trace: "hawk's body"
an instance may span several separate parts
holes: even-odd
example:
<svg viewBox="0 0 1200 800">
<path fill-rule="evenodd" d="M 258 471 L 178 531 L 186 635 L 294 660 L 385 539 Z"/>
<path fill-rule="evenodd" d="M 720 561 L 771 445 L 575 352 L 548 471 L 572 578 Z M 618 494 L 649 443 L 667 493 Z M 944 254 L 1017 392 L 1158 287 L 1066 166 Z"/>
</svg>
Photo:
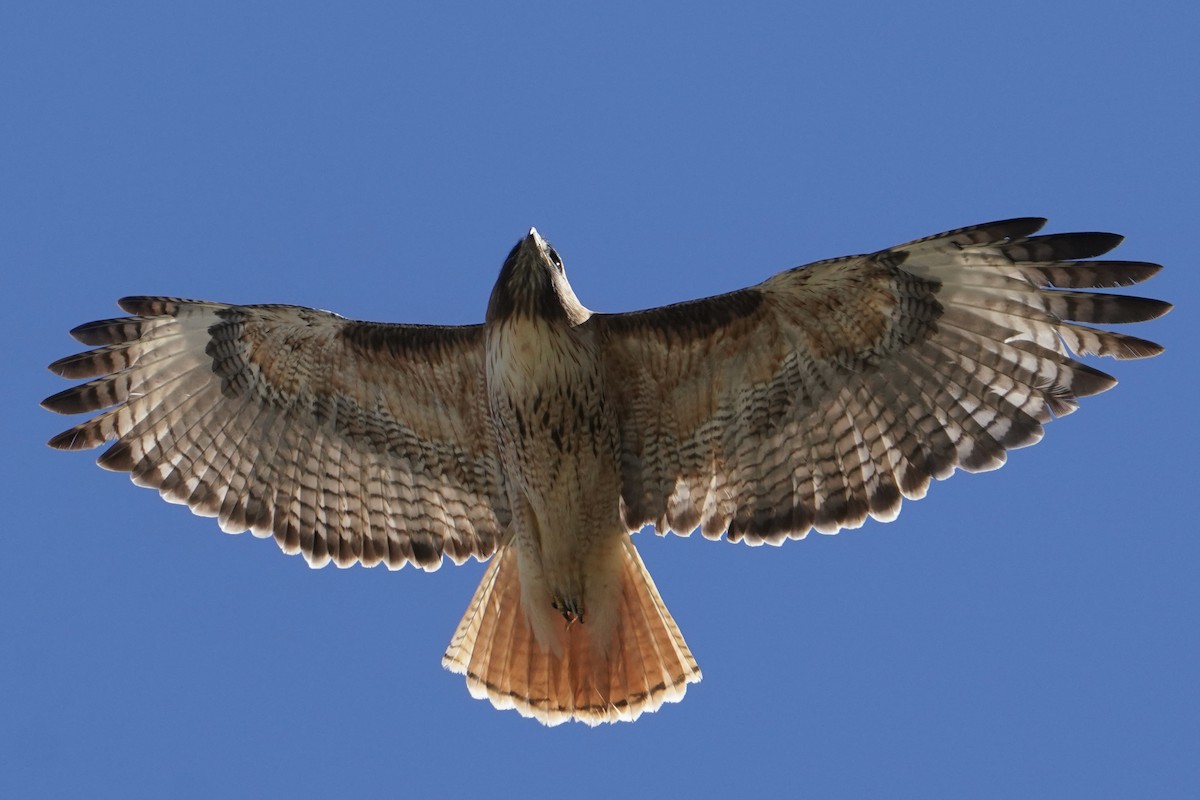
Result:
<svg viewBox="0 0 1200 800">
<path fill-rule="evenodd" d="M 496 609 L 491 617 L 468 612 L 443 663 L 467 675 L 473 693 L 506 703 L 507 698 L 555 723 L 574 714 L 603 719 L 632 718 L 657 694 L 675 700 L 689 680 L 699 680 L 699 671 L 633 549 L 617 502 L 621 490 L 619 425 L 603 365 L 603 345 L 595 328 L 584 325 L 592 314 L 579 304 L 544 241 L 533 230 L 511 254 L 489 304 L 485 342 L 488 396 L 514 522 L 510 551 L 499 556 L 481 585 L 472 609 Z M 500 620 L 506 589 L 519 596 L 524 625 L 496 646 L 488 628 L 479 633 L 470 626 Z M 572 688 L 555 697 L 546 688 L 559 683 Z M 660 651 L 656 658 L 641 650 L 643 642 Z"/>
<path fill-rule="evenodd" d="M 286 552 L 302 552 L 311 563 L 439 566 L 444 553 L 457 561 L 495 556 L 443 659 L 447 668 L 466 674 L 472 693 L 547 722 L 631 719 L 681 695 L 701 673 L 628 537 L 643 526 L 762 544 L 894 518 L 903 499 L 923 497 L 931 478 L 999 467 L 1008 450 L 1038 441 L 1043 423 L 1116 381 L 1070 357 L 1072 352 L 1138 359 L 1161 352 L 1152 342 L 1079 324 L 1133 322 L 1166 313 L 1165 302 L 1076 290 L 1127 285 L 1154 275 L 1156 264 L 1088 261 L 1120 242 L 1111 234 L 1032 235 L 1043 221 L 1022 218 L 953 231 L 869 255 L 836 259 L 781 273 L 754 287 L 716 297 L 630 314 L 592 314 L 577 301 L 554 251 L 533 231 L 509 254 L 493 292 L 484 326 L 381 325 L 291 306 L 236 306 L 163 298 L 125 298 L 120 305 L 136 316 L 81 325 L 72 334 L 97 348 L 51 365 L 63 377 L 95 379 L 43 401 L 59 412 L 105 411 L 51 440 L 56 447 L 82 448 L 117 439 L 99 462 L 219 520 L 223 530 L 275 537 Z"/>
<path fill-rule="evenodd" d="M 526 600 L 543 593 L 544 599 L 567 615 L 580 616 L 584 608 L 585 574 L 606 543 L 627 535 L 613 499 L 620 491 L 618 428 L 613 407 L 607 400 L 607 388 L 596 330 L 583 325 L 591 315 L 574 301 L 570 314 L 542 314 L 506 284 L 498 285 L 488 314 L 486 339 L 488 392 L 511 509 L 519 522 L 514 531 Z M 533 232 L 514 252 L 513 264 L 531 277 L 528 293 L 533 298 L 553 290 L 540 284 L 547 276 L 538 261 L 544 257 L 542 240 Z M 546 644 L 552 644 L 539 613 L 535 627 Z"/>
</svg>

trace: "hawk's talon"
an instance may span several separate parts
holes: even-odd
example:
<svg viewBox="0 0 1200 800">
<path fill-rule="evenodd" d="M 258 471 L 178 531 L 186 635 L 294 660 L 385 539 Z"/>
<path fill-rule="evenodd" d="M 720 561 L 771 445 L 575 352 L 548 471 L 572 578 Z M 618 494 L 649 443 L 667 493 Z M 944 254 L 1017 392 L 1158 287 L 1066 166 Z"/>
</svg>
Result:
<svg viewBox="0 0 1200 800">
<path fill-rule="evenodd" d="M 560 612 L 568 624 L 578 621 L 581 625 L 584 621 L 584 612 L 581 606 L 575 602 L 567 600 L 561 597 L 555 597 L 552 601 L 552 606 L 555 610 Z"/>
</svg>

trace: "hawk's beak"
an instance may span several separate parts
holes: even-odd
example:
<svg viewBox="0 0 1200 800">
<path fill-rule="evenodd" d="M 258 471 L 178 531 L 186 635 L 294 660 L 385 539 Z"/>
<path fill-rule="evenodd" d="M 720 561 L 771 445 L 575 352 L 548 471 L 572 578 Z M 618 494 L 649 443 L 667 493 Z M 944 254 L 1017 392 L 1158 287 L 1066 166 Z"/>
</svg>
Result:
<svg viewBox="0 0 1200 800">
<path fill-rule="evenodd" d="M 531 227 L 527 235 L 520 243 L 520 251 L 526 253 L 540 261 L 548 260 L 546 254 L 548 245 L 533 226 Z"/>
</svg>

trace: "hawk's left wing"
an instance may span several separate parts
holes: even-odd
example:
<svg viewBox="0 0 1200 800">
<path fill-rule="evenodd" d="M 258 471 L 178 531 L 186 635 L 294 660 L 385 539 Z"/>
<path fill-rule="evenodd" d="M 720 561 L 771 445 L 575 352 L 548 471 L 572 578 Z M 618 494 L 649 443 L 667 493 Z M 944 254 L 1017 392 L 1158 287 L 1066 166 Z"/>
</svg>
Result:
<svg viewBox="0 0 1200 800">
<path fill-rule="evenodd" d="M 198 514 L 218 517 L 222 530 L 274 537 L 286 553 L 302 552 L 312 565 L 384 562 L 394 568 L 410 562 L 436 570 L 444 553 L 459 563 L 472 554 L 484 560 L 503 542 L 509 511 L 484 389 L 483 326 L 447 327 L 356 322 L 325 311 L 282 305 L 235 306 L 170 298 L 130 297 L 119 302 L 133 316 L 84 324 L 71 333 L 94 350 L 56 361 L 50 368 L 65 378 L 94 378 L 42 401 L 46 408 L 62 413 L 101 412 L 50 441 L 57 448 L 82 449 L 117 440 L 99 459 L 100 466 L 129 473 L 136 484 L 157 488 L 166 499 L 188 505 Z"/>
<path fill-rule="evenodd" d="M 636 313 L 591 316 L 604 347 L 609 390 L 620 419 L 624 521 L 634 530 L 648 523 L 686 535 L 698 526 L 706 536 L 760 543 L 802 537 L 812 528 L 829 533 L 863 524 L 868 515 L 887 520 L 898 514 L 902 497 L 922 498 L 932 478 L 947 478 L 956 468 L 977 471 L 1000 467 L 1008 450 L 1038 441 L 1045 421 L 1074 410 L 1077 398 L 1109 389 L 1116 380 L 1071 358 L 1071 352 L 1137 359 L 1159 353 L 1159 345 L 1079 323 L 1129 323 L 1157 317 L 1171 308 L 1166 302 L 1075 290 L 1135 284 L 1159 271 L 1157 264 L 1088 261 L 1116 246 L 1121 237 L 1096 232 L 1032 237 L 1045 220 L 1016 219 L 952 231 L 870 255 L 836 259 L 782 272 L 757 286 L 711 298 Z"/>
</svg>

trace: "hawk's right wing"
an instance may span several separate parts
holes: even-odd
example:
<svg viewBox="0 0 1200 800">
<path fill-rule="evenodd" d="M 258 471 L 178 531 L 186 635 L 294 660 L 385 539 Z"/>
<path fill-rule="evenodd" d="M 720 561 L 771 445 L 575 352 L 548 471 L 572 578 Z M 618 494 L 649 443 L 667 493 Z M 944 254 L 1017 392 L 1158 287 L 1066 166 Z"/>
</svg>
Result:
<svg viewBox="0 0 1200 800">
<path fill-rule="evenodd" d="M 510 516 L 484 388 L 483 328 L 379 324 L 351 321 L 328 312 L 283 305 L 236 306 L 159 297 L 130 297 L 119 302 L 133 316 L 84 324 L 71 333 L 94 350 L 56 361 L 50 369 L 66 378 L 95 378 L 44 400 L 44 407 L 62 413 L 101 412 L 50 441 L 58 449 L 82 449 L 117 440 L 98 460 L 105 468 L 129 472 L 136 484 L 157 488 L 166 499 L 188 505 L 198 514 L 218 517 L 222 530 L 274 537 L 286 553 L 302 552 L 312 566 L 386 563 L 395 569 L 409 562 L 436 570 L 444 553 L 460 563 L 471 555 L 485 560 L 501 544 Z"/>
</svg>

